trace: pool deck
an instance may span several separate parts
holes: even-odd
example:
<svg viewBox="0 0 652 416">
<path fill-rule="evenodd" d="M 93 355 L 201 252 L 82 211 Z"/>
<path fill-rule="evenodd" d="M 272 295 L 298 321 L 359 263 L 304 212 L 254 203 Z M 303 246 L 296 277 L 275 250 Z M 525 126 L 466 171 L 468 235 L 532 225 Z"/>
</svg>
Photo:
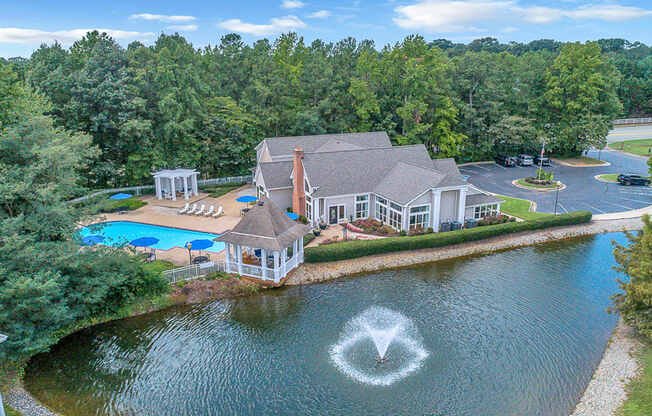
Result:
<svg viewBox="0 0 652 416">
<path fill-rule="evenodd" d="M 187 202 L 181 198 L 176 201 L 166 200 L 159 200 L 153 195 L 144 196 L 139 198 L 149 204 L 134 211 L 128 211 L 123 214 L 113 213 L 107 213 L 95 218 L 92 223 L 112 221 L 129 221 L 161 226 L 179 228 L 215 234 L 220 234 L 233 228 L 241 219 L 240 209 L 245 205 L 234 200 L 239 196 L 247 194 L 255 195 L 255 189 L 250 185 L 246 185 L 217 198 L 212 198 L 208 194 L 202 193 Z M 207 209 L 211 205 L 215 205 L 215 211 L 221 204 L 225 214 L 217 218 L 191 215 L 178 214 L 179 210 L 184 207 L 186 202 L 205 204 Z M 156 249 L 157 259 L 170 261 L 179 266 L 187 265 L 189 261 L 188 252 L 185 248 L 177 247 L 167 250 Z M 212 261 L 224 259 L 224 251 L 218 253 L 202 252 L 203 255 L 208 255 Z"/>
</svg>

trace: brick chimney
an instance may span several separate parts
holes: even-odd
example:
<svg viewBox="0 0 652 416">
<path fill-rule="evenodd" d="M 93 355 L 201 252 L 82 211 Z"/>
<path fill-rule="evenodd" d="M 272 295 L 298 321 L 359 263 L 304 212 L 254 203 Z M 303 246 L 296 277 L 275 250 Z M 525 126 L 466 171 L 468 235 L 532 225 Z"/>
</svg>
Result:
<svg viewBox="0 0 652 416">
<path fill-rule="evenodd" d="M 304 153 L 303 149 L 299 147 L 294 149 L 293 166 L 294 172 L 292 198 L 292 209 L 294 213 L 305 216 L 305 202 L 304 179 L 303 159 Z"/>
</svg>

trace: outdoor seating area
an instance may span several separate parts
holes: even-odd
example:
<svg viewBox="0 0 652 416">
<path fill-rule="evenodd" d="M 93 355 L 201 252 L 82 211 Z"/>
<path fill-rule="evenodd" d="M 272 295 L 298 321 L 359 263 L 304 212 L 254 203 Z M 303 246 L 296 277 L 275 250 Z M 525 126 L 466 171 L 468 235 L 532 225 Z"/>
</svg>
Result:
<svg viewBox="0 0 652 416">
<path fill-rule="evenodd" d="M 194 203 L 191 207 L 190 203 L 186 203 L 186 204 L 182 209 L 178 211 L 178 214 L 183 215 L 191 215 L 209 217 L 217 218 L 224 214 L 224 210 L 222 206 L 218 206 L 216 211 L 215 205 L 210 205 L 208 209 L 206 208 L 206 204 L 202 204 Z"/>
</svg>

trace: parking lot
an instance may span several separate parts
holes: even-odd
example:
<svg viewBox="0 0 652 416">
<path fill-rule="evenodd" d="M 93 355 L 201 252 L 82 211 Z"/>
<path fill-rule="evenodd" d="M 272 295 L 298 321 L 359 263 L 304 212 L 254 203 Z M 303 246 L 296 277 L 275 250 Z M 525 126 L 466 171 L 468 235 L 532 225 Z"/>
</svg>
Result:
<svg viewBox="0 0 652 416">
<path fill-rule="evenodd" d="M 627 155 L 616 151 L 603 150 L 600 154 L 601 159 L 610 162 L 611 166 L 585 167 L 571 167 L 554 163 L 549 167 L 543 169 L 553 172 L 556 180 L 560 180 L 568 187 L 558 192 L 557 212 L 569 212 L 577 210 L 588 210 L 596 214 L 616 212 L 642 208 L 652 204 L 652 187 L 631 186 L 627 187 L 616 184 L 597 181 L 593 176 L 605 173 L 618 173 L 629 172 L 647 175 L 648 168 L 645 158 Z M 479 188 L 491 192 L 536 201 L 538 212 L 554 212 L 556 191 L 541 192 L 518 188 L 512 185 L 512 180 L 536 174 L 536 167 L 516 167 L 508 168 L 495 164 L 479 164 L 460 167 L 461 174 L 470 176 L 468 181 Z M 590 152 L 588 156 L 598 158 L 598 152 Z"/>
</svg>

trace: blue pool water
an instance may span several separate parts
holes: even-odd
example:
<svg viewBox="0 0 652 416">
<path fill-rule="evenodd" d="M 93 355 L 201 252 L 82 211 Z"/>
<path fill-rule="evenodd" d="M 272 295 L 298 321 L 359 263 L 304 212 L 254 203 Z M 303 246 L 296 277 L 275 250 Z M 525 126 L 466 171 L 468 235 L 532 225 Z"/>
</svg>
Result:
<svg viewBox="0 0 652 416">
<path fill-rule="evenodd" d="M 80 232 L 81 237 L 92 235 L 102 235 L 105 239 L 102 244 L 112 246 L 119 246 L 124 245 L 137 238 L 144 237 L 153 237 L 159 239 L 159 242 L 151 247 L 158 249 L 166 250 L 176 247 L 184 247 L 187 242 L 198 239 L 207 239 L 211 240 L 220 235 L 176 228 L 124 221 L 118 221 L 114 222 L 106 222 L 97 224 L 82 228 Z M 205 251 L 218 252 L 224 249 L 224 243 L 215 241 L 213 246 Z"/>
</svg>

